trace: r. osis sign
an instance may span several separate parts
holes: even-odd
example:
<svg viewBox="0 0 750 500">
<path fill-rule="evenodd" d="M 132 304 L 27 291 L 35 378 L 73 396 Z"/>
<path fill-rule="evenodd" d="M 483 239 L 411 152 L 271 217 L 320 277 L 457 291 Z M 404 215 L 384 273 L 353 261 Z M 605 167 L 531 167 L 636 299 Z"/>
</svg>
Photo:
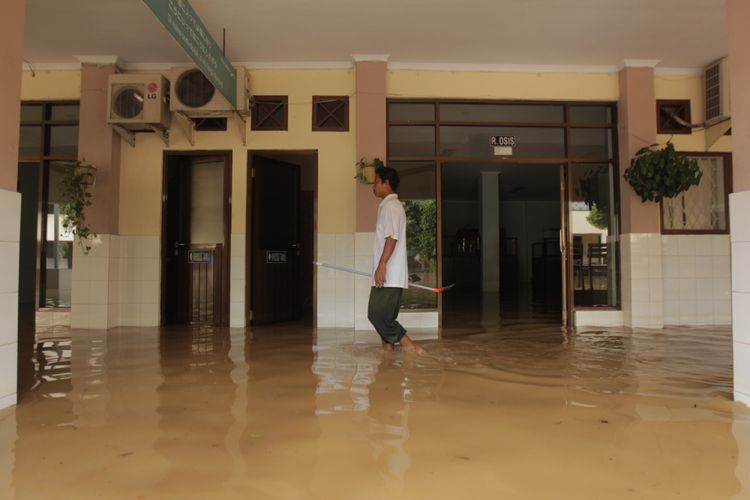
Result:
<svg viewBox="0 0 750 500">
<path fill-rule="evenodd" d="M 516 144 L 516 140 L 514 136 L 491 136 L 490 140 L 490 144 L 492 147 L 499 146 L 514 147 Z"/>
</svg>

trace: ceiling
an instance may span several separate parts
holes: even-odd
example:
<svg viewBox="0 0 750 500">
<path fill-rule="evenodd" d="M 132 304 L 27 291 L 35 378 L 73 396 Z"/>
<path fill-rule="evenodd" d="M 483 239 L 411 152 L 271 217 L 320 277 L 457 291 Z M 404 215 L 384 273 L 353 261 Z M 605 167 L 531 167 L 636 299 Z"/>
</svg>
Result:
<svg viewBox="0 0 750 500">
<path fill-rule="evenodd" d="M 192 5 L 216 39 L 220 41 L 222 28 L 227 28 L 227 58 L 238 63 L 349 63 L 353 54 L 389 54 L 389 62 L 494 65 L 616 66 L 626 59 L 660 60 L 659 68 L 699 68 L 726 54 L 725 0 L 329 0 L 191 0 Z M 75 55 L 116 55 L 126 64 L 188 62 L 187 56 L 141 0 L 27 0 L 25 58 L 33 64 L 76 63 Z"/>
</svg>

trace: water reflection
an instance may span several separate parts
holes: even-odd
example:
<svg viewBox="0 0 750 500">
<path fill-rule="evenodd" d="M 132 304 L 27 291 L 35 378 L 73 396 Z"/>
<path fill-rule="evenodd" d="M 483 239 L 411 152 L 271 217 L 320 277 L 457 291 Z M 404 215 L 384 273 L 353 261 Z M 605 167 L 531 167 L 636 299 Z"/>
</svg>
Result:
<svg viewBox="0 0 750 500">
<path fill-rule="evenodd" d="M 314 412 L 316 379 L 311 370 L 313 355 L 310 343 L 311 331 L 285 327 L 266 327 L 253 331 L 244 344 L 244 355 L 248 368 L 246 394 L 247 399 L 246 419 L 239 437 L 239 447 L 243 461 L 241 470 L 242 494 L 243 498 L 304 498 L 313 487 L 316 465 L 325 458 L 319 456 L 317 441 L 320 434 L 319 424 Z"/>
<path fill-rule="evenodd" d="M 166 330 L 159 338 L 159 364 L 163 381 L 156 387 L 158 424 L 159 433 L 154 443 L 154 450 L 168 462 L 168 467 L 154 487 L 155 491 L 168 492 L 174 494 L 210 497 L 231 475 L 232 461 L 226 446 L 226 437 L 233 420 L 231 408 L 236 396 L 237 387 L 230 376 L 236 364 L 228 357 L 231 343 L 226 330 L 196 325 L 187 331 L 183 328 Z M 196 467 L 194 462 L 184 458 L 193 456 L 200 461 L 200 467 Z"/>
<path fill-rule="evenodd" d="M 540 325 L 518 325 L 494 332 L 443 331 L 441 340 L 423 340 L 428 356 L 382 352 L 374 336 L 287 326 L 249 331 L 205 328 L 119 329 L 107 332 L 59 331 L 39 338 L 36 351 L 37 379 L 32 395 L 12 412 L 0 412 L 0 461 L 12 475 L 9 484 L 0 473 L 0 498 L 346 498 L 369 499 L 414 498 L 740 498 L 750 490 L 750 411 L 731 402 L 731 332 L 710 328 L 587 332 L 567 336 L 557 328 Z"/>
</svg>

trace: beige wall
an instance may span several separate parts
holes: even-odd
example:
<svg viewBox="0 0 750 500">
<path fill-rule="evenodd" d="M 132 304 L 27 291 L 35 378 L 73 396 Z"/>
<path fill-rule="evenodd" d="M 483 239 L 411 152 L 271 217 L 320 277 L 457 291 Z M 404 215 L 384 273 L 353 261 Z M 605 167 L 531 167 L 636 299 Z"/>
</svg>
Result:
<svg viewBox="0 0 750 500">
<path fill-rule="evenodd" d="M 80 99 L 81 87 L 81 70 L 38 70 L 33 73 L 30 71 L 24 71 L 22 79 L 22 91 L 21 96 L 22 100 L 76 100 Z"/>
<path fill-rule="evenodd" d="M 248 132 L 246 147 L 242 144 L 236 123 L 231 123 L 227 132 L 198 132 L 196 147 L 191 146 L 179 128 L 173 123 L 170 150 L 219 149 L 233 151 L 233 200 L 232 233 L 245 233 L 246 174 L 247 150 L 300 149 L 318 149 L 319 156 L 318 233 L 344 233 L 356 231 L 356 185 L 353 179 L 356 157 L 356 118 L 355 69 L 319 70 L 268 70 L 250 71 L 252 93 L 260 95 L 288 95 L 290 104 L 289 132 Z M 386 75 L 386 92 L 389 97 L 426 97 L 549 100 L 616 101 L 619 97 L 618 75 L 602 73 L 517 73 L 387 70 Z M 121 155 L 121 169 L 120 232 L 125 235 L 159 235 L 161 226 L 161 186 L 163 143 L 152 134 L 138 134 L 136 149 L 123 145 Z M 77 99 L 80 95 L 80 71 L 61 70 L 57 71 L 37 71 L 34 78 L 27 70 L 23 73 L 22 99 Z M 311 95 L 351 95 L 350 131 L 345 133 L 311 132 Z M 694 121 L 703 116 L 701 76 L 671 76 L 657 75 L 654 80 L 655 97 L 661 99 L 690 99 Z M 696 132 L 689 136 L 672 137 L 679 151 L 701 151 L 705 149 L 704 132 Z M 725 151 L 731 150 L 731 137 L 724 137 L 710 150 Z M 665 141 L 669 136 L 657 136 L 658 141 Z"/>
<path fill-rule="evenodd" d="M 350 132 L 312 132 L 312 108 L 311 99 L 313 95 L 354 95 L 354 70 L 257 70 L 250 73 L 251 90 L 254 95 L 287 95 L 289 102 L 289 131 L 248 132 L 246 145 L 242 144 L 237 119 L 233 119 L 226 132 L 197 132 L 195 146 L 191 146 L 176 123 L 172 124 L 169 150 L 233 150 L 232 183 L 232 233 L 246 233 L 247 150 L 318 149 L 318 232 L 331 233 L 354 232 L 355 216 L 354 176 L 355 150 L 354 130 L 356 102 L 350 98 Z M 163 142 L 151 134 L 138 134 L 135 148 L 122 146 L 121 176 L 122 196 L 120 203 L 120 230 L 122 235 L 159 235 L 161 230 L 161 187 Z"/>
<path fill-rule="evenodd" d="M 616 74 L 600 73 L 522 73 L 431 71 L 403 70 L 388 70 L 387 75 L 387 86 L 388 98 L 411 97 L 502 99 L 614 101 L 618 98 L 618 78 Z"/>
</svg>

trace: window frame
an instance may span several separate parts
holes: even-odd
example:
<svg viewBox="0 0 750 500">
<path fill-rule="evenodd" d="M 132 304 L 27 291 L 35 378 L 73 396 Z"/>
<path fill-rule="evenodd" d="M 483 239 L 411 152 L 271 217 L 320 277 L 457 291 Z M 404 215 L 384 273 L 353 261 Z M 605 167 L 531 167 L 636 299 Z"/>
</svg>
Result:
<svg viewBox="0 0 750 500">
<path fill-rule="evenodd" d="M 18 150 L 18 168 L 23 168 L 22 165 L 37 164 L 39 169 L 37 195 L 38 199 L 37 205 L 38 234 L 42 236 L 37 239 L 35 254 L 37 268 L 35 302 L 35 310 L 45 310 L 50 309 L 60 311 L 69 310 L 69 307 L 51 307 L 46 304 L 46 263 L 47 253 L 46 244 L 47 224 L 47 213 L 49 186 L 49 181 L 51 164 L 55 162 L 74 161 L 78 160 L 78 152 L 74 155 L 52 155 L 48 154 L 50 143 L 50 131 L 53 126 L 66 125 L 79 127 L 78 133 L 80 138 L 80 100 L 21 100 L 21 106 L 29 105 L 42 107 L 42 120 L 21 120 L 19 124 L 19 131 L 21 126 L 37 126 L 42 128 L 41 143 L 38 155 L 28 156 L 21 156 Z M 51 120 L 52 107 L 60 105 L 79 105 L 79 120 Z"/>
<path fill-rule="evenodd" d="M 618 242 L 616 244 L 615 275 L 617 291 L 616 306 L 585 306 L 576 304 L 572 289 L 569 282 L 567 293 L 569 297 L 567 305 L 570 313 L 577 311 L 622 311 L 621 247 L 619 241 L 621 233 L 622 214 L 620 208 L 621 192 L 620 179 L 622 174 L 619 155 L 620 149 L 618 131 L 620 125 L 617 101 L 587 101 L 523 100 L 501 99 L 390 97 L 386 101 L 386 163 L 393 161 L 434 161 L 436 166 L 436 190 L 438 217 L 437 223 L 438 269 L 438 284 L 443 285 L 443 242 L 441 213 L 442 209 L 441 176 L 441 166 L 443 162 L 478 161 L 489 164 L 509 162 L 522 163 L 559 163 L 565 166 L 567 181 L 566 196 L 570 195 L 570 169 L 572 164 L 587 164 L 612 163 L 614 170 L 614 206 L 617 223 Z M 489 127 L 493 126 L 538 127 L 562 128 L 565 132 L 565 156 L 558 158 L 504 158 L 492 157 L 480 158 L 446 157 L 441 154 L 440 127 L 453 126 L 474 126 Z M 559 105 L 565 108 L 563 122 L 454 122 L 441 120 L 440 109 L 441 104 L 457 104 Z M 417 156 L 394 156 L 391 151 L 391 126 L 433 126 L 435 135 L 435 149 L 433 155 Z M 604 129 L 612 129 L 612 158 L 578 158 L 570 156 L 570 130 L 587 128 Z M 390 104 L 434 104 L 434 117 L 430 120 L 391 120 Z M 604 122 L 585 122 L 571 121 L 570 109 L 574 107 L 604 107 L 610 110 L 609 120 Z M 439 295 L 437 311 L 441 322 L 443 317 L 443 300 Z M 568 259 L 567 271 L 572 277 L 572 259 Z M 572 246 L 572 240 L 568 242 Z"/>
<path fill-rule="evenodd" d="M 659 212 L 660 216 L 659 221 L 661 230 L 661 234 L 670 235 L 728 235 L 730 232 L 729 223 L 730 219 L 729 206 L 729 194 L 733 192 L 732 165 L 732 154 L 727 152 L 692 152 L 678 151 L 678 155 L 689 157 L 722 157 L 724 170 L 724 184 L 725 190 L 724 195 L 725 209 L 725 229 L 712 230 L 708 229 L 691 230 L 689 229 L 666 229 L 664 226 L 664 202 L 659 202 Z"/>
</svg>

